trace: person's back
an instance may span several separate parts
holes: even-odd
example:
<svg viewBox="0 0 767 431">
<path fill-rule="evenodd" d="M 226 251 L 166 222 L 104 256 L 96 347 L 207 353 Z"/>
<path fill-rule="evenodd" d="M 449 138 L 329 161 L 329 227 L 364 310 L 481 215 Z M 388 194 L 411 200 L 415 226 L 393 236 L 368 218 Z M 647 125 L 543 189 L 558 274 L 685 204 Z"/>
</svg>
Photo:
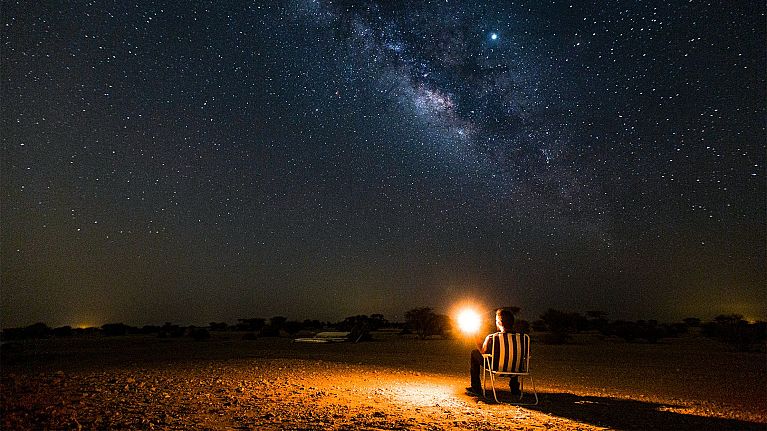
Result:
<svg viewBox="0 0 767 431">
<path fill-rule="evenodd" d="M 482 345 L 478 345 L 476 349 L 471 352 L 470 365 L 471 387 L 467 389 L 476 394 L 482 393 L 482 389 L 479 374 L 483 363 L 483 359 L 482 355 L 493 351 L 493 344 L 495 341 L 493 334 L 489 334 L 485 339 Z M 500 333 L 511 333 L 513 330 L 514 320 L 514 316 L 512 312 L 506 309 L 496 309 L 496 327 Z M 520 392 L 518 378 L 512 377 L 509 384 L 512 395 L 518 395 Z"/>
</svg>

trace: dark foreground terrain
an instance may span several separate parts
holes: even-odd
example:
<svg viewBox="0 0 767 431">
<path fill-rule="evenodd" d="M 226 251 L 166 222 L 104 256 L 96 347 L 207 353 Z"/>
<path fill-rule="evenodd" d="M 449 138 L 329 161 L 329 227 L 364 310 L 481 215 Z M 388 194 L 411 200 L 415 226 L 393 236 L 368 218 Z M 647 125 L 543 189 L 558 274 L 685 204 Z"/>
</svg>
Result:
<svg viewBox="0 0 767 431">
<path fill-rule="evenodd" d="M 39 340 L 3 344 L 0 383 L 1 426 L 3 430 L 44 429 L 369 429 L 589 430 L 602 429 L 639 430 L 767 430 L 767 358 L 764 353 L 736 353 L 710 340 L 698 338 L 673 339 L 661 344 L 632 344 L 586 337 L 572 345 L 552 346 L 533 342 L 532 370 L 541 401 L 537 406 L 520 407 L 496 404 L 466 394 L 469 344 L 456 340 L 416 340 L 378 333 L 375 341 L 353 344 L 299 344 L 283 338 L 242 339 L 242 333 L 222 333 L 206 341 L 148 336 L 100 337 Z"/>
</svg>

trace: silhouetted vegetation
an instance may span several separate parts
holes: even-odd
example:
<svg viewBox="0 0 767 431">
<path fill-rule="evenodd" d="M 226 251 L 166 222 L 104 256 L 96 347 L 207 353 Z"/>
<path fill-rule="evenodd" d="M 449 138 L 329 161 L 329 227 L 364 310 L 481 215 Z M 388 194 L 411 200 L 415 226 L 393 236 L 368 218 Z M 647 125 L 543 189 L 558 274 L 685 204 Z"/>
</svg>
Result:
<svg viewBox="0 0 767 431">
<path fill-rule="evenodd" d="M 180 327 L 179 325 L 171 324 L 170 322 L 166 322 L 160 329 L 158 336 L 162 338 L 171 337 L 176 338 L 183 337 L 184 333 L 186 332 L 186 328 Z"/>
<path fill-rule="evenodd" d="M 716 316 L 713 321 L 705 323 L 701 327 L 702 335 L 717 339 L 735 348 L 736 350 L 744 352 L 754 350 L 759 350 L 764 347 L 765 340 L 767 340 L 767 322 L 761 322 L 750 323 L 743 319 L 743 315 L 733 314 Z"/>
<path fill-rule="evenodd" d="M 249 318 L 247 319 L 238 319 L 239 323 L 235 326 L 238 331 L 260 331 L 264 327 L 266 323 L 266 319 L 262 318 Z"/>
<path fill-rule="evenodd" d="M 72 327 L 67 325 L 67 326 L 58 327 L 53 329 L 52 331 L 54 336 L 59 338 L 63 337 L 67 337 L 71 336 L 74 332 L 72 328 Z"/>
<path fill-rule="evenodd" d="M 628 342 L 637 342 L 641 340 L 648 343 L 656 343 L 665 338 L 678 336 L 688 332 L 689 324 L 696 325 L 701 320 L 693 318 L 688 318 L 683 322 L 678 322 L 670 324 L 661 324 L 656 320 L 646 320 L 630 321 L 620 320 L 610 321 L 606 318 L 607 314 L 600 311 L 588 311 L 585 317 L 575 313 L 550 309 L 542 315 L 540 320 L 533 323 L 533 330 L 547 333 L 543 337 L 544 342 L 552 344 L 562 344 L 572 340 L 572 334 L 587 331 L 594 331 L 606 336 L 612 336 L 620 338 Z"/>
<path fill-rule="evenodd" d="M 406 328 L 415 333 L 420 339 L 424 339 L 430 336 L 438 335 L 443 336 L 450 336 L 451 328 L 452 327 L 450 319 L 448 316 L 435 313 L 433 309 L 429 307 L 422 307 L 409 310 L 405 314 L 406 324 Z"/>
<path fill-rule="evenodd" d="M 280 331 L 284 328 L 287 318 L 283 316 L 275 316 L 269 319 L 269 324 L 263 326 L 258 333 L 262 337 L 280 337 Z"/>
<path fill-rule="evenodd" d="M 189 326 L 189 333 L 190 337 L 197 341 L 201 341 L 206 340 L 210 338 L 210 334 L 208 330 L 204 328 L 198 328 L 193 326 Z"/>
<path fill-rule="evenodd" d="M 325 330 L 333 329 L 350 333 L 349 338 L 356 341 L 371 339 L 371 333 L 386 328 L 402 328 L 401 334 L 415 334 L 422 340 L 436 335 L 446 339 L 453 335 L 453 322 L 448 316 L 436 313 L 431 307 L 419 307 L 406 311 L 404 323 L 391 323 L 381 314 L 350 316 L 336 323 L 307 319 L 303 321 L 289 320 L 283 316 L 275 316 L 269 319 L 259 317 L 239 319 L 237 324 L 231 326 L 225 322 L 211 322 L 207 328 L 191 326 L 185 327 L 167 322 L 163 326 L 147 325 L 139 328 L 119 323 L 108 323 L 96 328 L 74 328 L 65 325 L 54 329 L 41 322 L 24 327 L 3 329 L 1 338 L 5 341 L 32 339 L 59 338 L 85 335 L 122 336 L 137 334 L 149 335 L 154 334 L 162 338 L 178 338 L 187 335 L 197 341 L 209 339 L 212 332 L 245 332 L 242 339 L 255 339 L 260 337 L 306 336 Z M 572 341 L 574 334 L 584 332 L 597 333 L 604 337 L 616 337 L 628 342 L 657 343 L 664 339 L 681 335 L 694 336 L 698 334 L 721 341 L 738 351 L 764 350 L 767 337 L 767 322 L 748 322 L 739 314 L 725 314 L 717 316 L 711 321 L 703 323 L 699 318 L 691 317 L 669 324 L 664 324 L 654 320 L 643 320 L 631 321 L 621 320 L 609 321 L 606 313 L 596 310 L 586 311 L 585 316 L 578 313 L 549 309 L 532 323 L 521 319 L 515 319 L 514 332 L 526 333 L 543 332 L 541 339 L 545 343 L 562 344 Z M 494 331 L 494 321 L 486 321 L 488 333 Z M 521 310 L 518 306 L 505 307 L 516 315 Z"/>
<path fill-rule="evenodd" d="M 101 326 L 102 331 L 105 336 L 120 336 L 127 335 L 128 331 L 128 327 L 122 323 L 109 323 Z"/>
<path fill-rule="evenodd" d="M 28 326 L 20 328 L 5 328 L 3 331 L 3 339 L 8 340 L 35 339 L 46 338 L 52 336 L 52 330 L 44 323 L 39 322 Z"/>
<path fill-rule="evenodd" d="M 568 313 L 552 309 L 548 309 L 540 318 L 548 332 L 544 338 L 544 342 L 551 344 L 561 344 L 565 343 L 571 339 L 570 333 L 578 332 L 586 326 L 586 319 L 578 313 Z"/>
<path fill-rule="evenodd" d="M 307 319 L 303 321 L 303 328 L 301 329 L 308 330 L 320 330 L 326 326 L 323 322 L 319 322 L 321 321 L 314 319 L 316 320 L 313 320 Z"/>
<path fill-rule="evenodd" d="M 604 332 L 610 322 L 607 318 L 607 313 L 597 310 L 592 310 L 586 312 L 588 326 L 592 329 L 600 332 Z"/>
<path fill-rule="evenodd" d="M 210 331 L 214 331 L 219 332 L 227 331 L 229 327 L 227 323 L 225 322 L 211 322 L 210 321 L 209 326 Z"/>
<path fill-rule="evenodd" d="M 694 317 L 688 317 L 682 320 L 684 324 L 688 327 L 699 327 L 701 323 L 701 319 Z"/>
<path fill-rule="evenodd" d="M 678 331 L 667 325 L 659 325 L 656 320 L 641 320 L 634 322 L 619 320 L 608 324 L 601 332 L 604 335 L 611 335 L 619 337 L 628 342 L 633 342 L 642 339 L 649 343 L 656 343 L 663 338 L 678 335 Z"/>
</svg>

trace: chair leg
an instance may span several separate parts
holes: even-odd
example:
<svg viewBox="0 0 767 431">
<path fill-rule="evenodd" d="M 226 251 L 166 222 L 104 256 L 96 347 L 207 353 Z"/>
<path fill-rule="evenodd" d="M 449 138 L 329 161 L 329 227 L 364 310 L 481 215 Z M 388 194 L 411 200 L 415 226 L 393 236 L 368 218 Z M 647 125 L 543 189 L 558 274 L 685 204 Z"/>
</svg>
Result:
<svg viewBox="0 0 767 431">
<path fill-rule="evenodd" d="M 483 366 L 481 382 L 482 386 L 482 396 L 485 397 L 486 397 L 486 375 L 487 371 L 485 367 Z"/>
<path fill-rule="evenodd" d="M 499 399 L 498 401 L 495 385 L 495 376 L 492 372 L 490 373 L 491 379 L 491 384 L 494 398 L 496 403 L 500 403 Z"/>
<path fill-rule="evenodd" d="M 535 405 L 539 404 L 539 399 L 535 385 L 532 375 L 528 374 L 527 376 L 530 380 L 530 384 L 535 401 L 531 403 L 527 402 L 522 402 L 524 395 L 524 376 L 519 376 L 520 390 L 521 393 L 518 402 L 503 402 L 499 400 L 497 396 L 497 392 L 495 386 L 495 375 L 490 371 L 490 381 L 493 393 L 493 397 L 497 403 L 502 404 L 507 404 L 520 406 L 531 405 Z M 483 396 L 487 397 L 484 392 L 484 383 L 483 386 Z"/>
<path fill-rule="evenodd" d="M 535 385 L 533 380 L 532 375 L 528 374 L 528 376 L 530 379 L 534 397 L 535 399 L 535 401 L 533 405 L 537 405 L 539 402 L 539 401 L 536 389 L 535 390 Z M 523 380 L 525 379 L 520 379 Z"/>
</svg>

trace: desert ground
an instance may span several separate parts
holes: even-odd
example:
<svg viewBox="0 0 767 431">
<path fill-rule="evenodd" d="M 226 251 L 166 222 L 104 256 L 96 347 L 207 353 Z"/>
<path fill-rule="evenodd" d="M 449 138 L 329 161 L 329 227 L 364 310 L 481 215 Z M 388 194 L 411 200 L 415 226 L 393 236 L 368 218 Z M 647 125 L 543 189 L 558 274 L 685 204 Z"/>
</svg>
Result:
<svg viewBox="0 0 767 431">
<path fill-rule="evenodd" d="M 767 430 L 767 356 L 763 353 L 737 353 L 714 341 L 697 337 L 669 339 L 657 344 L 628 343 L 586 335 L 567 345 L 544 345 L 533 338 L 531 368 L 541 403 L 535 406 L 511 406 L 468 395 L 468 353 L 472 344 L 464 340 L 419 340 L 392 334 L 374 334 L 374 341 L 356 343 L 302 344 L 287 338 L 243 339 L 241 333 L 216 333 L 207 341 L 150 336 L 92 337 L 20 341 L 3 345 L 0 390 L 1 427 L 5 430 L 43 429 L 312 430 L 501 430 Z M 502 398 L 511 399 L 504 380 Z"/>
</svg>

